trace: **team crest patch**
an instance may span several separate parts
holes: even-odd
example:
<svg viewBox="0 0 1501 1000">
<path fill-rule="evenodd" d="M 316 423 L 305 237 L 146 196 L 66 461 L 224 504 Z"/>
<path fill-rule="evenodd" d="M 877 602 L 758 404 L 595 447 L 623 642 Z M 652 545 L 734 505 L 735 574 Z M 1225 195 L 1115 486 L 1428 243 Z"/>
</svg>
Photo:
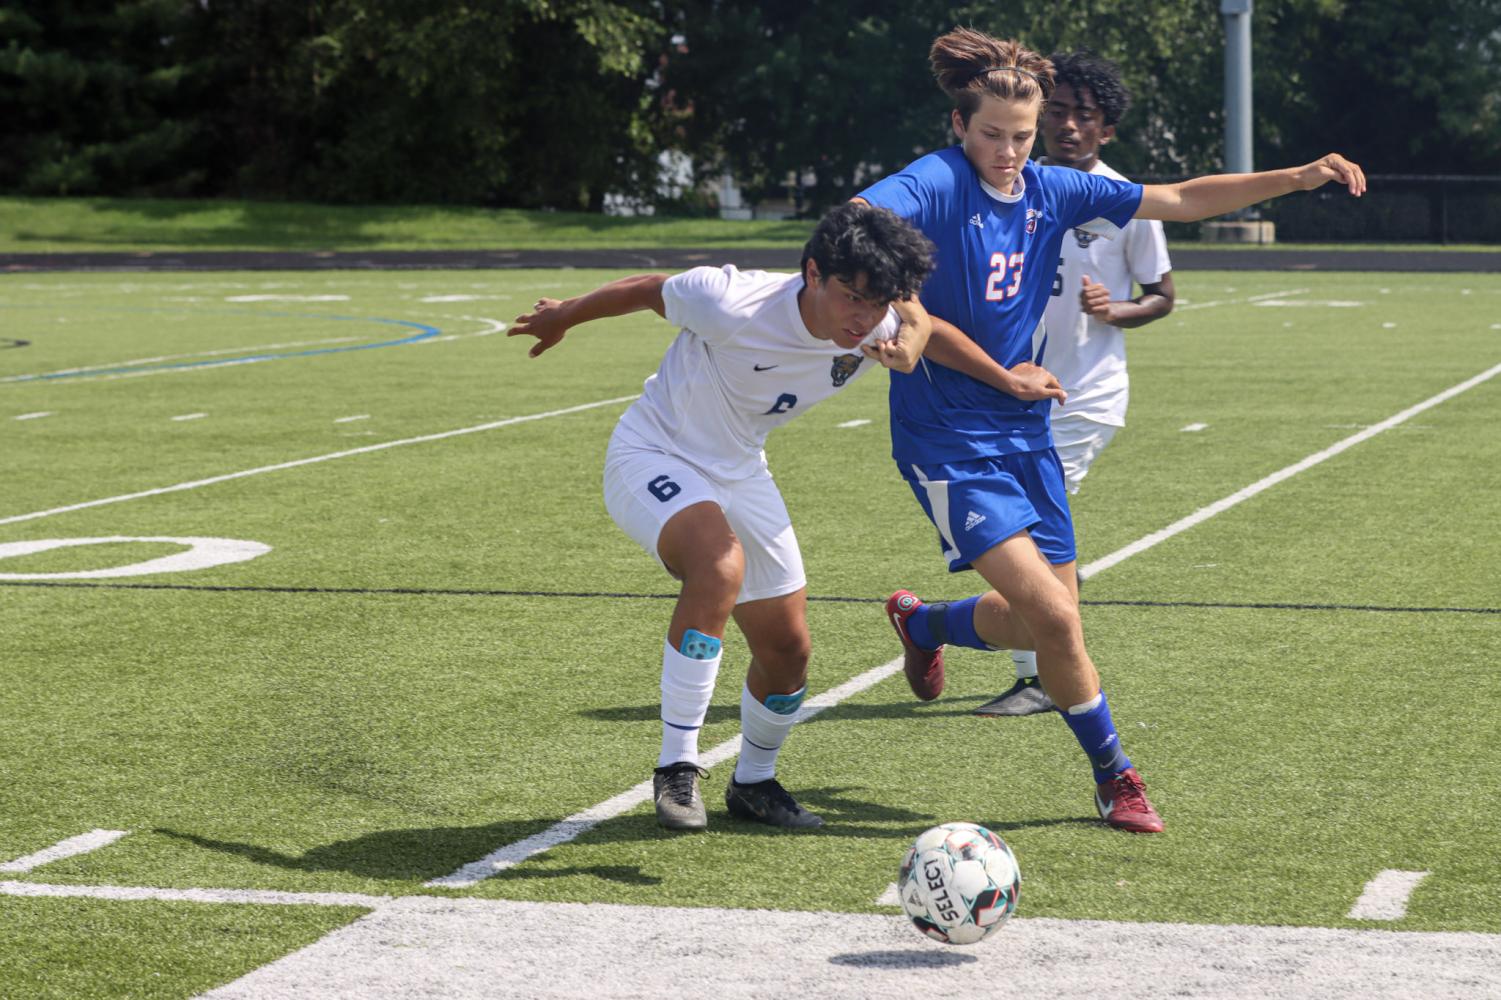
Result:
<svg viewBox="0 0 1501 1000">
<path fill-rule="evenodd" d="M 831 376 L 834 387 L 842 387 L 846 382 L 856 371 L 864 359 L 862 355 L 850 354 L 833 358 L 831 368 Z"/>
<path fill-rule="evenodd" d="M 1027 234 L 1035 234 L 1037 227 L 1038 221 L 1042 216 L 1042 210 L 1029 207 L 1026 211 L 1026 223 L 1025 230 Z"/>
<path fill-rule="evenodd" d="M 1100 238 L 1099 234 L 1091 233 L 1079 228 L 1074 228 L 1073 233 L 1074 237 L 1079 248 L 1087 250 L 1094 241 Z"/>
</svg>

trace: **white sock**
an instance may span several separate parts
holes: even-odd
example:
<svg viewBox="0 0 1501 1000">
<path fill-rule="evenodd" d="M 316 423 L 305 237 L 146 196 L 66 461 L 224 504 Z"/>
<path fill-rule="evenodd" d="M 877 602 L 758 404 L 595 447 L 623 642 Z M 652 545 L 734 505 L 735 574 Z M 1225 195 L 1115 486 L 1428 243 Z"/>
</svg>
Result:
<svg viewBox="0 0 1501 1000">
<path fill-rule="evenodd" d="M 782 714 L 772 710 L 762 703 L 746 687 L 742 689 L 741 708 L 742 745 L 733 778 L 739 784 L 751 784 L 772 778 L 775 773 L 776 760 L 781 747 L 794 723 L 797 713 Z M 804 688 L 794 695 L 800 700 Z"/>
<path fill-rule="evenodd" d="M 1011 657 L 1015 666 L 1016 677 L 1020 680 L 1037 677 L 1038 671 L 1035 651 L 1025 650 L 1011 650 Z"/>
<path fill-rule="evenodd" d="M 693 659 L 664 644 L 661 692 L 662 741 L 658 767 L 681 761 L 697 764 L 699 760 L 698 737 L 711 701 L 722 654 L 708 660 Z"/>
</svg>

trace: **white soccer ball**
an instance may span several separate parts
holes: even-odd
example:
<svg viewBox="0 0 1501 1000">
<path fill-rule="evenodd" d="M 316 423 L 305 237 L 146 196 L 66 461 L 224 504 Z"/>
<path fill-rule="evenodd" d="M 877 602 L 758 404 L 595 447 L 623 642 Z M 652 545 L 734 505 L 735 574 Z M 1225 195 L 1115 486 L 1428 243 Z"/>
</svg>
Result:
<svg viewBox="0 0 1501 1000">
<path fill-rule="evenodd" d="M 904 911 L 920 932 L 936 941 L 953 944 L 974 944 L 1003 927 L 1014 911 L 1020 894 L 1020 871 L 1013 853 L 1000 837 L 981 825 L 954 821 L 934 827 L 919 835 L 902 861 L 897 888 Z"/>
</svg>

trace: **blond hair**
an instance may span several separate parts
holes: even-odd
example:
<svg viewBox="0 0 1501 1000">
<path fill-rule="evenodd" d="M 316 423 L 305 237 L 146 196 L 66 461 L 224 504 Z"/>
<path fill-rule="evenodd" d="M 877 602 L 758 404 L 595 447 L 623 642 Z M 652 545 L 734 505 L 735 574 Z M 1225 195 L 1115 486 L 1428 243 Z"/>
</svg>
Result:
<svg viewBox="0 0 1501 1000">
<path fill-rule="evenodd" d="M 1050 98 L 1054 85 L 1053 67 L 1048 59 L 1012 40 L 1001 40 L 971 28 L 960 27 L 934 40 L 928 58 L 939 87 L 955 102 L 965 126 L 984 97 L 1025 101 L 1035 97 L 1043 104 Z"/>
</svg>

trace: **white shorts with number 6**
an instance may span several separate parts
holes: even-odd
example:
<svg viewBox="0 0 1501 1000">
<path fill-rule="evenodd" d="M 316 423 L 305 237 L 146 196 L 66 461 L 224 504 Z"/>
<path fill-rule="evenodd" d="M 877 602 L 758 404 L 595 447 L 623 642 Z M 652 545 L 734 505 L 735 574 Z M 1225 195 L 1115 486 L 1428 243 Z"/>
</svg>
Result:
<svg viewBox="0 0 1501 1000">
<path fill-rule="evenodd" d="M 604 468 L 604 496 L 607 510 L 620 528 L 661 564 L 657 544 L 662 529 L 670 518 L 693 504 L 708 501 L 719 505 L 744 550 L 746 570 L 736 604 L 786 595 L 803 588 L 806 583 L 801 555 L 785 504 L 769 473 L 731 483 L 714 481 L 680 459 L 660 451 L 627 445 L 615 437 L 610 442 Z"/>
</svg>

